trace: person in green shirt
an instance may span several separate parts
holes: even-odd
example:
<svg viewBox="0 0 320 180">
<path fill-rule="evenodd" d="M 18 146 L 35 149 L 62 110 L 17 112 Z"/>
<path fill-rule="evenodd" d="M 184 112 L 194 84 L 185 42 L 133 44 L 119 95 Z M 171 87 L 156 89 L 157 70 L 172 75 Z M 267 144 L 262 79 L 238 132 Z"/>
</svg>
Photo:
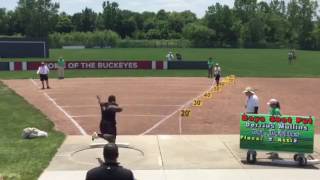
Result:
<svg viewBox="0 0 320 180">
<path fill-rule="evenodd" d="M 214 62 L 211 56 L 208 61 L 208 78 L 213 78 L 213 72 Z"/>
<path fill-rule="evenodd" d="M 280 116 L 282 115 L 280 109 L 280 104 L 278 100 L 274 99 L 270 99 L 268 103 L 267 103 L 269 107 L 269 114 L 273 116 Z M 276 152 L 271 152 L 266 154 L 269 154 L 269 159 L 279 159 L 279 154 Z"/>
<path fill-rule="evenodd" d="M 270 99 L 268 103 L 267 103 L 269 106 L 269 114 L 275 116 L 280 116 L 282 115 L 280 109 L 280 104 L 278 100 L 274 99 Z"/>
<path fill-rule="evenodd" d="M 60 57 L 57 62 L 58 76 L 59 79 L 64 79 L 64 74 L 65 62 L 63 58 L 61 57 Z"/>
</svg>

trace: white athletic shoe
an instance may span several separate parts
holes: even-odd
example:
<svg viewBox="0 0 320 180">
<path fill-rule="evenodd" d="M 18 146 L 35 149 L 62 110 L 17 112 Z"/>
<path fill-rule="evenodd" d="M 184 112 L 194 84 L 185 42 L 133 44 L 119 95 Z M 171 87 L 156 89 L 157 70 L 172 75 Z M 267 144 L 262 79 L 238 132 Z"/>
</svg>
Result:
<svg viewBox="0 0 320 180">
<path fill-rule="evenodd" d="M 97 137 L 98 139 L 98 136 L 97 132 L 94 132 L 92 135 L 92 141 L 94 141 Z"/>
</svg>

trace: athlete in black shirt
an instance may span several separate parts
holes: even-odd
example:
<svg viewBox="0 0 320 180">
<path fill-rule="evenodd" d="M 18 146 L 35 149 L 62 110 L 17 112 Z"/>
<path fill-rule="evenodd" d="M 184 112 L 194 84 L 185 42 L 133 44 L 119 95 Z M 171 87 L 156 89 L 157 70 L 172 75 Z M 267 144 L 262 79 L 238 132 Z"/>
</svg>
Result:
<svg viewBox="0 0 320 180">
<path fill-rule="evenodd" d="M 101 110 L 101 116 L 102 118 L 100 122 L 100 130 L 101 134 L 97 134 L 96 131 L 92 136 L 92 140 L 93 140 L 98 137 L 100 137 L 106 140 L 111 143 L 115 143 L 117 134 L 116 121 L 116 113 L 122 111 L 122 108 L 118 106 L 118 104 L 116 102 L 116 98 L 114 95 L 110 95 L 108 99 L 108 102 L 101 102 L 101 98 L 98 96 L 97 95 L 98 102 L 100 106 Z"/>
</svg>

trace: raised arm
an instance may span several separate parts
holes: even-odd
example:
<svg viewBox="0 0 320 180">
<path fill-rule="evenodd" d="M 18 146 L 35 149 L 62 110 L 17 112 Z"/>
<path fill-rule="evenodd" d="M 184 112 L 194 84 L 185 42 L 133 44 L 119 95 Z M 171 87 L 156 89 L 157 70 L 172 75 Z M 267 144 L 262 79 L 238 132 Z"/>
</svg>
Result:
<svg viewBox="0 0 320 180">
<path fill-rule="evenodd" d="M 101 111 L 103 111 L 105 107 L 105 105 L 104 107 L 105 103 L 101 101 L 100 95 L 99 97 L 97 94 L 96 98 L 97 96 L 98 104 L 100 105 Z"/>
<path fill-rule="evenodd" d="M 123 109 L 117 105 L 115 104 L 110 104 L 109 106 L 108 104 L 107 110 L 109 110 L 115 112 L 121 112 Z"/>
</svg>

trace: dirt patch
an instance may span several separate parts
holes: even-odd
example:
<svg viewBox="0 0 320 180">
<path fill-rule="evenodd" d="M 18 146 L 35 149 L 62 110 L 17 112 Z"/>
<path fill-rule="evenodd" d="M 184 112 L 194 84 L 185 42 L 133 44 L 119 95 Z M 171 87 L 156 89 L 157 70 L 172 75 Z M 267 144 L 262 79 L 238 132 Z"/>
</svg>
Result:
<svg viewBox="0 0 320 180">
<path fill-rule="evenodd" d="M 302 79 L 297 78 L 291 79 L 279 78 L 275 79 L 269 78 L 238 78 L 235 84 L 225 87 L 221 93 L 215 94 L 213 99 L 205 100 L 203 107 L 195 107 L 191 108 L 192 114 L 190 118 L 183 118 L 180 122 L 179 113 L 179 109 L 187 102 L 191 100 L 207 90 L 213 81 L 206 78 L 82 78 L 55 80 L 51 80 L 52 90 L 38 90 L 39 82 L 30 80 L 13 80 L 3 81 L 7 85 L 44 113 L 55 123 L 56 129 L 70 135 L 81 134 L 79 127 L 89 134 L 94 131 L 98 131 L 100 116 L 99 108 L 97 104 L 96 95 L 101 95 L 105 100 L 110 93 L 116 95 L 118 103 L 124 107 L 124 111 L 118 117 L 118 124 L 119 134 L 126 134 L 135 135 L 147 132 L 147 134 L 188 134 L 239 134 L 239 114 L 244 111 L 244 106 L 247 98 L 241 93 L 246 86 L 251 86 L 255 88 L 260 99 L 260 113 L 267 113 L 267 101 L 271 98 L 277 98 L 281 103 L 282 114 L 299 115 L 314 115 L 319 120 L 320 94 L 317 92 L 320 87 L 320 79 Z M 317 127 L 319 127 L 319 121 L 317 121 Z M 319 128 L 315 131 L 319 134 Z"/>
</svg>

